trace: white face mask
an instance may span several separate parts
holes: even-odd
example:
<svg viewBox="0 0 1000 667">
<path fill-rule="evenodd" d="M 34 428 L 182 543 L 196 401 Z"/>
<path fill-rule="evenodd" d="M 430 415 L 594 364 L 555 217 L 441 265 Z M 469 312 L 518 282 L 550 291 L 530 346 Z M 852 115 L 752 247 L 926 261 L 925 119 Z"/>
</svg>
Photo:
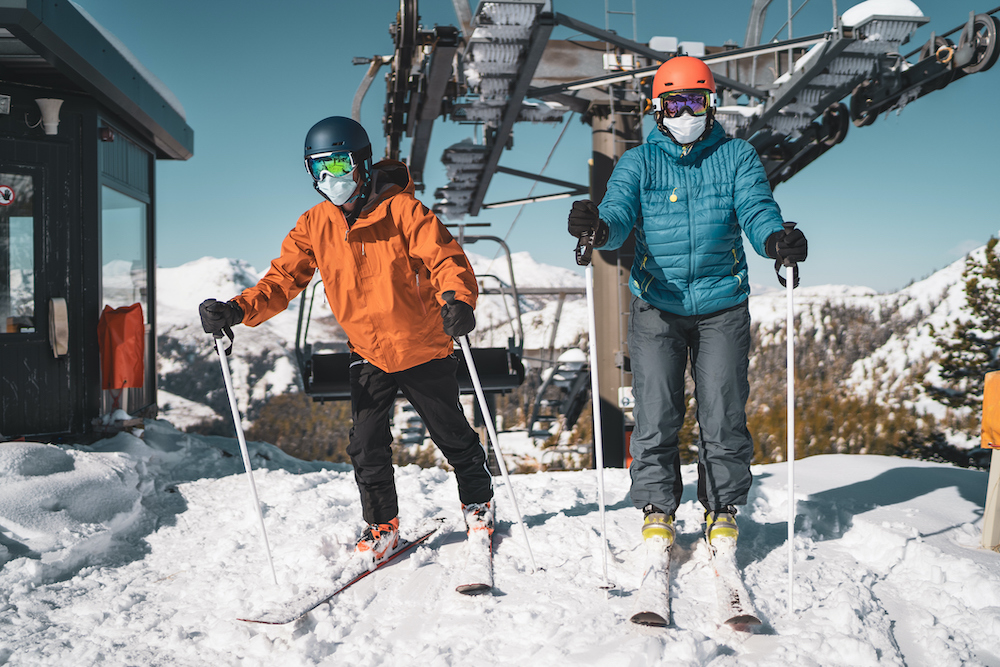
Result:
<svg viewBox="0 0 1000 667">
<path fill-rule="evenodd" d="M 705 130 L 708 115 L 695 116 L 685 113 L 677 118 L 663 118 L 662 123 L 666 127 L 677 142 L 681 144 L 690 144 L 699 138 Z"/>
<path fill-rule="evenodd" d="M 316 188 L 336 206 L 340 206 L 346 203 L 357 189 L 358 185 L 354 179 L 354 175 L 355 169 L 350 172 L 339 177 L 335 177 L 324 171 L 321 176 L 320 181 L 316 183 Z"/>
</svg>

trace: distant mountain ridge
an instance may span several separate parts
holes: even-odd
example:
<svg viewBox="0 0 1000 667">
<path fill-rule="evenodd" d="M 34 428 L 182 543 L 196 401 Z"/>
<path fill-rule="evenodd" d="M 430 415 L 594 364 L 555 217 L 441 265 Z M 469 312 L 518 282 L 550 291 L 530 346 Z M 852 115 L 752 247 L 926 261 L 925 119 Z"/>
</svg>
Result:
<svg viewBox="0 0 1000 667">
<path fill-rule="evenodd" d="M 854 340 L 850 370 L 838 379 L 861 395 L 880 400 L 907 386 L 910 404 L 922 412 L 941 414 L 944 408 L 924 395 L 922 382 L 935 379 L 933 327 L 940 329 L 964 315 L 964 293 L 961 279 L 965 258 L 895 293 L 881 294 L 864 287 L 833 285 L 795 289 L 796 345 L 818 350 L 816 360 L 807 359 L 800 371 L 809 372 L 808 364 L 822 367 L 823 338 L 832 342 L 825 347 L 843 352 L 833 341 Z M 161 416 L 181 425 L 209 417 L 213 412 L 228 419 L 228 404 L 212 342 L 202 331 L 197 314 L 198 304 L 206 298 L 226 299 L 255 284 L 262 273 L 241 260 L 206 257 L 175 268 L 158 268 L 158 349 Z M 238 402 L 245 419 L 251 422 L 271 396 L 299 390 L 300 382 L 294 349 L 300 299 L 296 299 L 286 311 L 255 328 L 237 327 L 234 355 L 230 359 Z M 749 299 L 756 337 L 750 375 L 763 350 L 784 340 L 786 291 L 770 290 Z M 478 329 L 472 334 L 473 345 L 506 346 L 508 337 L 517 335 L 517 326 L 509 319 L 514 307 L 510 297 L 481 296 L 476 312 Z M 575 271 L 536 263 L 526 251 L 511 256 L 518 287 L 583 288 L 585 279 Z M 547 348 L 552 336 L 558 297 L 533 295 L 521 299 L 525 349 Z M 585 341 L 588 317 L 583 296 L 568 297 L 563 304 L 555 339 L 557 349 L 579 346 Z M 309 341 L 346 342 L 342 331 L 326 309 L 321 287 L 315 293 L 314 317 L 309 329 Z M 483 287 L 511 284 L 506 257 L 494 259 L 468 253 Z M 798 340 L 808 330 L 810 340 Z"/>
</svg>

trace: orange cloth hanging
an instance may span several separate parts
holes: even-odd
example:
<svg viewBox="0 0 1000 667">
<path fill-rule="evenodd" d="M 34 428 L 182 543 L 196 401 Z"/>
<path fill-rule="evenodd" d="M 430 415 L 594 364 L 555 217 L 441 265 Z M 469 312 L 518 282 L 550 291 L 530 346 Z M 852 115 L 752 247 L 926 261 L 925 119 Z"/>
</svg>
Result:
<svg viewBox="0 0 1000 667">
<path fill-rule="evenodd" d="M 985 374 L 982 416 L 981 448 L 1000 449 L 1000 372 L 994 371 Z"/>
<path fill-rule="evenodd" d="M 102 389 L 139 388 L 143 386 L 144 376 L 145 328 L 141 305 L 137 303 L 130 306 L 113 309 L 106 305 L 98 323 L 98 333 L 101 358 L 102 380 Z"/>
</svg>

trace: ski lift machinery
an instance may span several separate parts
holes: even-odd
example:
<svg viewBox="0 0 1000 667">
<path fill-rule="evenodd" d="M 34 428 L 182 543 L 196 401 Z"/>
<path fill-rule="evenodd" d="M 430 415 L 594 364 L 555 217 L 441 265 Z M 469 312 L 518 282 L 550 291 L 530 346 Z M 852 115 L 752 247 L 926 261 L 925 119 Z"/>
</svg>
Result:
<svg viewBox="0 0 1000 667">
<path fill-rule="evenodd" d="M 354 114 L 359 117 L 360 102 L 381 65 L 388 65 L 384 122 L 387 157 L 398 160 L 403 136 L 411 138 L 408 164 L 418 190 L 424 190 L 423 173 L 433 124 L 438 117 L 482 128 L 482 142 L 462 141 L 445 149 L 442 158 L 450 182 L 435 190 L 434 212 L 455 221 L 496 206 L 584 195 L 599 201 L 614 163 L 627 148 L 642 142 L 640 119 L 646 108 L 653 74 L 663 61 L 680 54 L 700 56 L 713 70 L 721 99 L 717 118 L 729 136 L 747 139 L 759 153 L 772 188 L 789 179 L 844 139 L 850 126 L 869 126 L 882 114 L 902 107 L 963 77 L 990 69 L 999 58 L 997 9 L 968 13 L 968 20 L 948 31 L 932 33 L 926 43 L 903 55 L 901 48 L 929 19 L 923 16 L 880 14 L 867 8 L 893 11 L 893 4 L 860 2 L 840 16 L 836 0 L 831 0 L 833 29 L 792 38 L 792 20 L 810 0 L 804 0 L 779 31 L 789 38 L 762 41 L 765 15 L 772 0 L 753 0 L 743 47 L 731 42 L 715 47 L 668 37 L 646 44 L 636 42 L 635 12 L 605 12 L 632 15 L 632 40 L 553 10 L 554 0 L 481 0 L 472 14 L 468 0 L 452 0 L 459 26 L 420 27 L 416 0 L 401 0 L 392 32 L 395 48 L 393 55 L 354 59 L 356 64 L 369 64 L 369 70 L 355 97 Z M 617 253 L 595 253 L 596 309 L 605 314 L 598 326 L 598 356 L 608 367 L 600 371 L 606 449 L 622 453 L 622 460 L 608 459 L 611 466 L 624 464 L 625 415 L 619 392 L 632 382 L 620 306 L 628 261 L 625 247 Z M 572 110 L 593 127 L 594 159 L 589 186 L 576 185 L 498 165 L 502 152 L 511 147 L 514 122 L 555 122 Z M 492 177 L 498 172 L 565 187 L 564 192 L 495 204 L 483 203 Z M 599 40 L 589 43 L 548 39 L 557 24 Z"/>
</svg>

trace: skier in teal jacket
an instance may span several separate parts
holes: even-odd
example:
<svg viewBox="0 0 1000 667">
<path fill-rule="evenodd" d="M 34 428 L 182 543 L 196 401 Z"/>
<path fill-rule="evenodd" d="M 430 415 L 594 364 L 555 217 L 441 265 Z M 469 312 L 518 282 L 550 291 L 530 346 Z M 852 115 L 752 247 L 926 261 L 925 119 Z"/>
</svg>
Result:
<svg viewBox="0 0 1000 667">
<path fill-rule="evenodd" d="M 754 445 L 746 426 L 746 403 L 749 395 L 748 360 L 750 347 L 749 286 L 742 236 L 745 232 L 755 252 L 779 261 L 804 261 L 808 245 L 800 229 L 785 233 L 781 214 L 756 151 L 746 140 L 730 139 L 714 120 L 716 86 L 710 68 L 700 59 L 683 56 L 667 60 L 655 74 L 652 93 L 656 126 L 649 134 L 646 143 L 625 152 L 614 168 L 600 207 L 587 200 L 574 202 L 569 218 L 569 232 L 578 237 L 591 236 L 596 248 L 617 249 L 635 230 L 635 255 L 629 282 L 633 296 L 630 308 L 628 343 L 633 381 L 635 429 L 630 443 L 633 504 L 644 511 L 643 536 L 648 547 L 669 548 L 674 539 L 673 518 L 682 492 L 678 438 L 685 414 L 684 379 L 689 357 L 695 384 L 699 436 L 698 497 L 704 507 L 708 543 L 737 538 L 736 505 L 745 505 L 752 480 L 750 468 Z"/>
</svg>

